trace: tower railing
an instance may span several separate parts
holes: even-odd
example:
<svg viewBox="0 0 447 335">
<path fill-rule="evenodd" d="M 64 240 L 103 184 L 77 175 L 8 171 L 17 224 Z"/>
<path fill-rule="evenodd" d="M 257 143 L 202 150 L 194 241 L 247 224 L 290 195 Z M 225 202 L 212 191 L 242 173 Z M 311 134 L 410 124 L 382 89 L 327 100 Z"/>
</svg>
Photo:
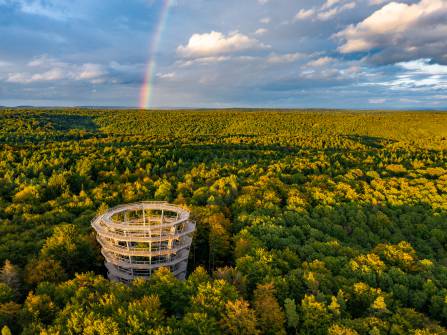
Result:
<svg viewBox="0 0 447 335">
<path fill-rule="evenodd" d="M 128 282 L 138 277 L 146 278 L 150 276 L 154 270 L 160 267 L 167 267 L 180 279 L 184 279 L 186 275 L 187 262 L 193 234 L 195 230 L 195 223 L 189 219 L 190 212 L 182 207 L 164 202 L 140 202 L 115 207 L 94 218 L 91 223 L 97 234 L 97 239 L 102 248 L 101 252 L 105 259 L 105 265 L 108 271 L 109 279 Z"/>
</svg>

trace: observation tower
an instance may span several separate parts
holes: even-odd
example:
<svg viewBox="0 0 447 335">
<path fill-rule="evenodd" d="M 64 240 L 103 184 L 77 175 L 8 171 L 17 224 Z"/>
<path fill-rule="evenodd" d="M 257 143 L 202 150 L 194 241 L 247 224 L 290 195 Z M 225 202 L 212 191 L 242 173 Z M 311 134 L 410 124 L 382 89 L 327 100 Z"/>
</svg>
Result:
<svg viewBox="0 0 447 335">
<path fill-rule="evenodd" d="M 108 276 L 110 280 L 128 283 L 137 277 L 148 278 L 158 267 L 167 267 L 179 279 L 185 279 L 189 252 L 196 224 L 189 219 L 190 213 L 181 207 L 164 202 L 143 202 L 123 205 L 112 208 L 92 220 L 92 226 L 97 233 L 97 239 L 102 248 L 101 252 L 105 258 L 105 265 L 108 271 Z"/>
</svg>

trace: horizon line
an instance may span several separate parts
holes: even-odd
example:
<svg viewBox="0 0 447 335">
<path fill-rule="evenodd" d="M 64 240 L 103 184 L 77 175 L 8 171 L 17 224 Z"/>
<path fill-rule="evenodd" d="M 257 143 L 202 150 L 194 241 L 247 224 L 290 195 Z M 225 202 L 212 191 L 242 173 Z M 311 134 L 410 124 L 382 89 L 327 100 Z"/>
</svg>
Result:
<svg viewBox="0 0 447 335">
<path fill-rule="evenodd" d="M 27 108 L 32 109 L 45 109 L 49 108 L 64 109 L 104 109 L 125 110 L 146 111 L 169 110 L 248 110 L 246 109 L 255 110 L 317 110 L 340 111 L 434 111 L 447 112 L 447 107 L 433 108 L 400 108 L 396 107 L 374 108 L 357 108 L 335 107 L 274 107 L 270 106 L 262 107 L 240 107 L 236 106 L 216 107 L 190 107 L 186 106 L 158 107 L 153 107 L 141 109 L 139 106 L 118 106 L 96 105 L 65 106 L 55 105 L 42 106 L 28 105 L 13 105 L 15 106 L 0 105 L 0 109 L 23 109 Z"/>
</svg>

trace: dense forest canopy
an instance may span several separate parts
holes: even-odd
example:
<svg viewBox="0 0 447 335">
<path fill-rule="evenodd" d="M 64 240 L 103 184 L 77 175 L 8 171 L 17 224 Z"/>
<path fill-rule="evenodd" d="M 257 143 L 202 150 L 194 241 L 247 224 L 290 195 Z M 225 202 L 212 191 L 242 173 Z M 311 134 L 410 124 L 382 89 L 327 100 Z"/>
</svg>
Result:
<svg viewBox="0 0 447 335">
<path fill-rule="evenodd" d="M 398 112 L 235 110 L 144 111 L 63 109 L 51 110 L 3 109 L 0 114 L 0 327 L 2 334 L 327 334 L 445 334 L 447 325 L 447 112 Z M 136 280 L 130 286 L 106 281 L 103 260 L 90 225 L 90 219 L 113 205 L 151 199 L 164 200 L 189 207 L 197 226 L 189 261 L 189 275 L 186 281 L 179 281 L 162 268 L 147 281 Z"/>
</svg>

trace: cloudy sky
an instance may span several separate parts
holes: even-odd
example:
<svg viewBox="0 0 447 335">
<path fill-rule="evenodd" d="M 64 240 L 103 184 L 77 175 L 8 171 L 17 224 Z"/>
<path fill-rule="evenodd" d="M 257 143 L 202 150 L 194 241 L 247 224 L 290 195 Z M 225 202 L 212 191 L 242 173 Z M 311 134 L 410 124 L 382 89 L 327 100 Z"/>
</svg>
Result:
<svg viewBox="0 0 447 335">
<path fill-rule="evenodd" d="M 0 105 L 23 105 L 60 106 L 89 105 L 138 107 L 148 62 L 154 56 L 156 66 L 153 70 L 151 107 L 269 107 L 402 108 L 447 109 L 447 0 L 171 0 L 166 20 L 159 23 L 165 0 L 0 0 Z M 160 27 L 162 31 L 160 41 L 153 47 L 153 41 Z"/>
</svg>

